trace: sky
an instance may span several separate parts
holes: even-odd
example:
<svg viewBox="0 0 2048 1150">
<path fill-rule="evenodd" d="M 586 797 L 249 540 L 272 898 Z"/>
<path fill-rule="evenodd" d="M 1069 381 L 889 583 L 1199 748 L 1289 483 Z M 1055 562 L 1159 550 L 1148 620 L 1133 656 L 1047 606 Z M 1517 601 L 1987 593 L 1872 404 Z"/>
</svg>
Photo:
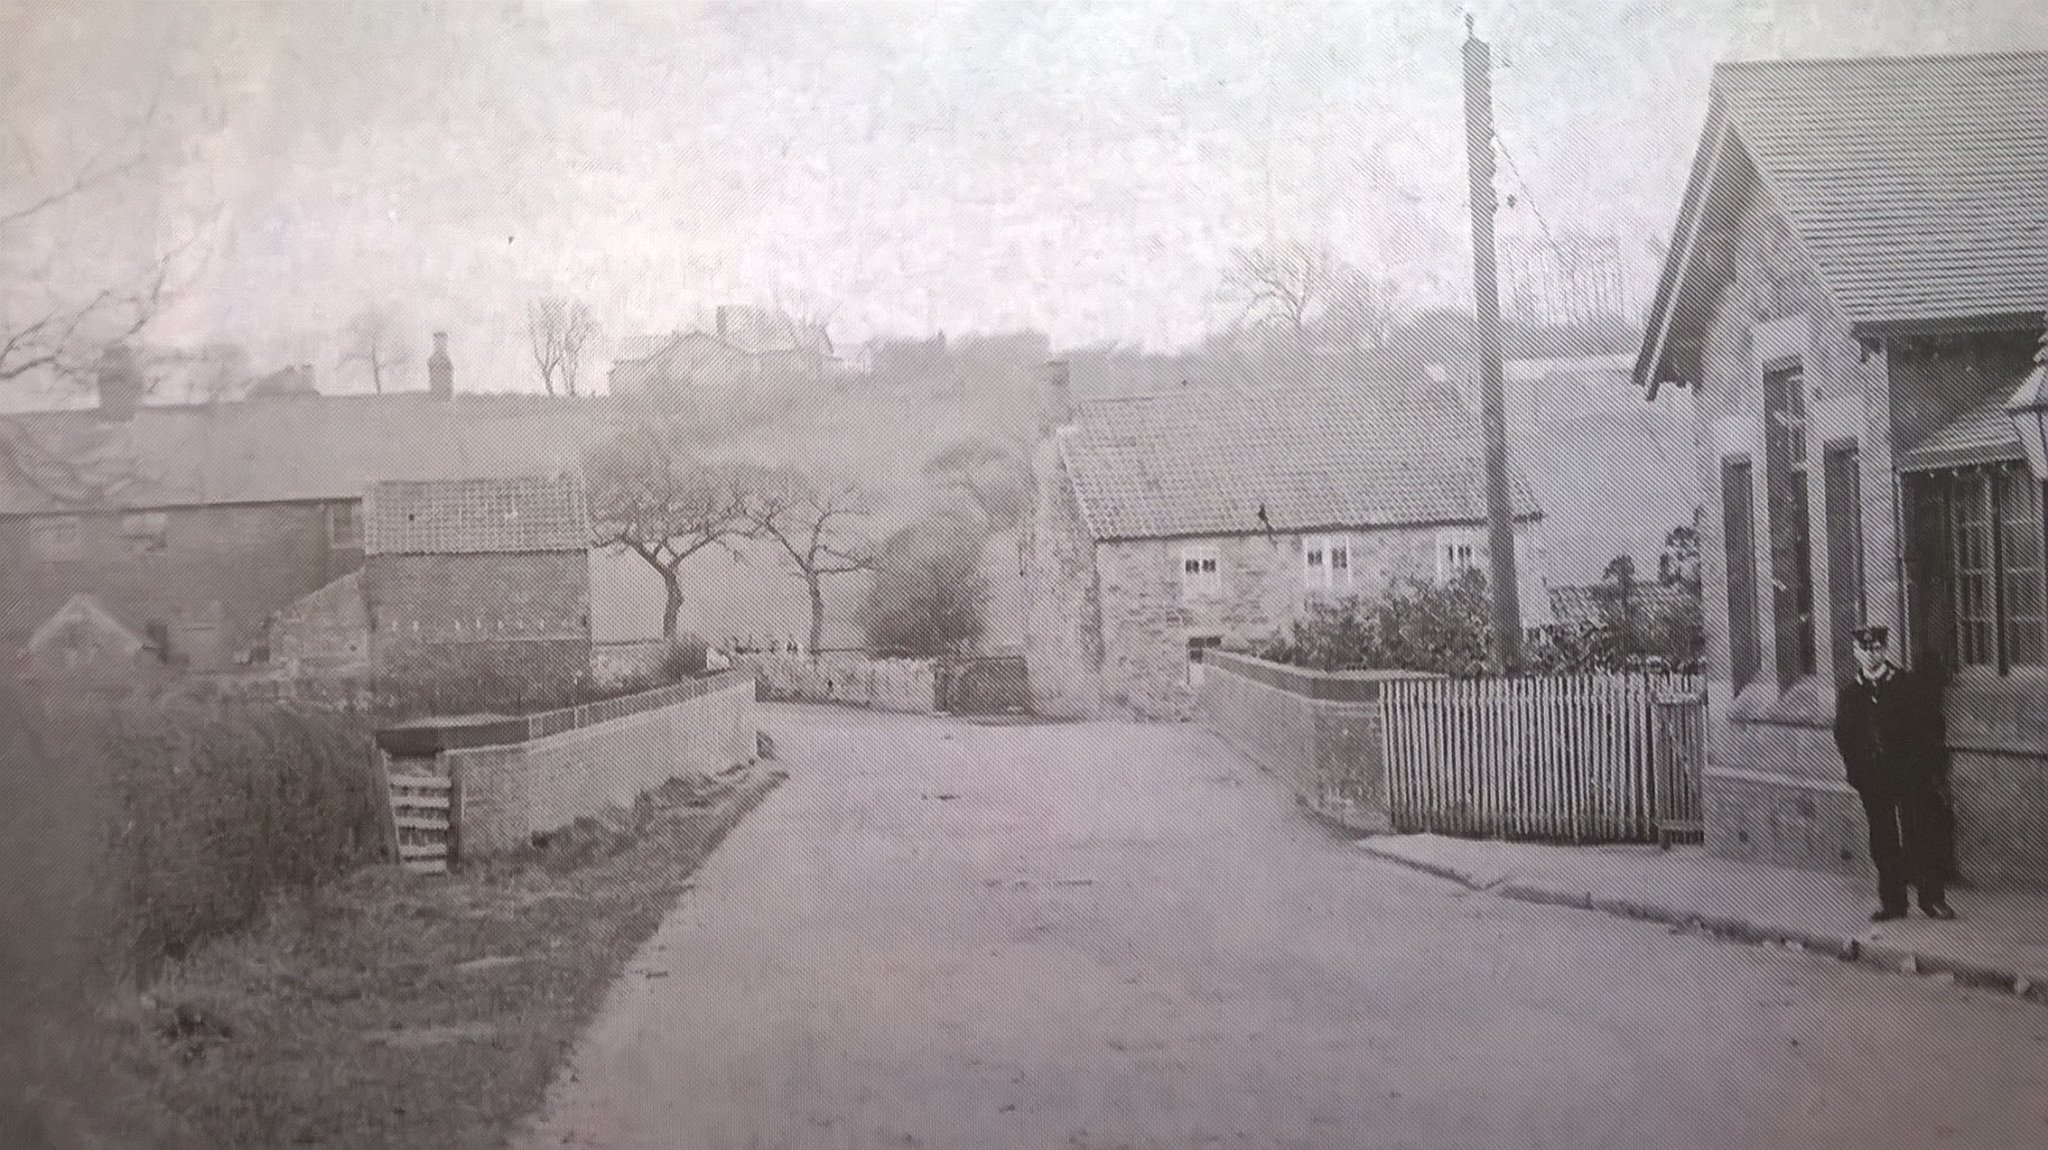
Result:
<svg viewBox="0 0 2048 1150">
<path fill-rule="evenodd" d="M 1471 280 L 1459 51 L 1467 7 L 1495 52 L 1495 115 L 1501 143 L 1502 244 L 1582 232 L 1619 241 L 1636 294 L 1646 295 L 1678 206 L 1716 60 L 2048 47 L 2048 6 L 2033 0 L 1585 0 L 1368 2 L 1342 5 L 961 3 L 692 6 L 599 3 L 329 4 L 30 4 L 0 0 L 0 171 L 16 204 L 142 119 L 170 142 L 144 174 L 69 205 L 0 256 L 0 269 L 51 292 L 86 290 L 104 271 L 175 246 L 190 266 L 179 300 L 151 332 L 167 342 L 241 341 L 268 357 L 303 355 L 365 306 L 392 310 L 412 330 L 448 330 L 461 385 L 503 391 L 538 386 L 523 357 L 523 303 L 543 291 L 578 296 L 616 336 L 685 326 L 717 304 L 781 301 L 830 310 L 836 340 L 1037 327 L 1063 346 L 1110 341 L 1163 349 L 1191 343 L 1235 316 L 1217 288 L 1233 250 L 1273 239 L 1316 241 L 1385 276 L 1415 305 L 1465 303 Z"/>
</svg>

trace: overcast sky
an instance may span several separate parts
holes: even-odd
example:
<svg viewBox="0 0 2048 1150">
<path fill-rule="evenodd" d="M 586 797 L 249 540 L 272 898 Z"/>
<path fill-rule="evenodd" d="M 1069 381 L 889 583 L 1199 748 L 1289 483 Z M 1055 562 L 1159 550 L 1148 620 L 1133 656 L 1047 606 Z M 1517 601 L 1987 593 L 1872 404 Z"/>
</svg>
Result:
<svg viewBox="0 0 2048 1150">
<path fill-rule="evenodd" d="M 0 27 L 9 180 L 50 176 L 158 90 L 188 138 L 160 177 L 126 189 L 150 223 L 67 233 L 60 254 L 173 233 L 197 205 L 215 205 L 204 270 L 162 334 L 247 341 L 340 327 L 359 306 L 388 304 L 422 330 L 447 327 L 462 361 L 504 388 L 527 385 L 517 360 L 521 301 L 540 289 L 583 296 L 615 334 L 672 328 L 712 305 L 790 295 L 836 302 L 835 338 L 1039 326 L 1061 344 L 1113 340 L 1168 348 L 1229 319 L 1214 290 L 1230 250 L 1271 237 L 1315 239 L 1389 275 L 1415 300 L 1462 302 L 1470 284 L 1458 49 L 1467 6 L 1496 50 L 1496 121 L 1512 164 L 1501 169 L 1504 238 L 1579 230 L 1622 239 L 1639 291 L 1653 274 L 1702 120 L 1711 66 L 1717 59 L 2048 47 L 2048 5 L 2035 0 L 1532 0 L 1522 3 L 1385 0 L 1340 6 L 963 4 L 686 7 L 603 4 L 10 6 Z"/>
</svg>

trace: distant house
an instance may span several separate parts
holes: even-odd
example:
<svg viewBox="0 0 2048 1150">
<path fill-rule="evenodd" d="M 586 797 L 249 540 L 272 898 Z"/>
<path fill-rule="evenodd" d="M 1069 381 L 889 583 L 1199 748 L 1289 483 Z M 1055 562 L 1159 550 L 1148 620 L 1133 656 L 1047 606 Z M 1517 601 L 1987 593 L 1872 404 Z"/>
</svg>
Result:
<svg viewBox="0 0 2048 1150">
<path fill-rule="evenodd" d="M 532 396 L 407 393 L 378 396 L 322 396 L 296 393 L 224 403 L 143 406 L 117 373 L 94 408 L 7 415 L 0 427 L 13 446 L 0 469 L 0 650 L 17 651 L 70 600 L 83 593 L 139 632 L 164 634 L 163 660 L 200 670 L 267 655 L 270 618 L 364 565 L 362 500 L 376 481 L 488 478 L 575 469 L 585 444 L 604 432 L 608 415 L 600 403 Z"/>
<path fill-rule="evenodd" d="M 540 697 L 582 678 L 588 672 L 591 647 L 590 522 L 579 470 L 561 474 L 425 481 L 385 481 L 371 485 L 364 503 L 364 565 L 359 583 L 368 623 L 371 666 L 380 679 L 433 684 L 477 683 L 508 699 Z"/>
<path fill-rule="evenodd" d="M 711 331 L 693 329 L 655 336 L 633 336 L 621 341 L 607 379 L 611 395 L 637 395 L 662 386 L 731 387 L 759 378 L 817 379 L 829 373 L 839 363 L 825 325 L 805 325 L 780 312 L 752 307 L 724 306 L 717 308 Z"/>
<path fill-rule="evenodd" d="M 1266 380 L 1259 386 L 1211 386 L 1092 401 L 1071 409 L 1063 376 L 1049 382 L 1049 431 L 1035 458 L 1036 501 L 1028 550 L 1026 647 L 1034 705 L 1041 713 L 1075 715 L 1120 711 L 1146 717 L 1184 716 L 1191 708 L 1190 651 L 1266 639 L 1320 598 L 1373 594 L 1405 579 L 1444 580 L 1490 562 L 1477 422 L 1449 388 L 1429 383 L 1377 384 L 1350 378 Z M 1521 600 L 1533 622 L 1546 616 L 1536 531 L 1541 514 L 1527 483 L 1517 476 L 1513 490 Z"/>
<path fill-rule="evenodd" d="M 1709 847 L 1718 854 L 1836 870 L 1865 866 L 1863 814 L 1847 786 L 1830 735 L 1836 683 L 1852 673 L 1849 631 L 1867 622 L 1889 626 L 1906 661 L 1945 678 L 1960 867 L 1969 880 L 2048 883 L 2048 565 L 2044 565 L 2044 490 L 2001 407 L 2031 369 L 2048 296 L 2048 53 L 1724 64 L 1715 71 L 1710 109 L 1636 369 L 1637 382 L 1660 404 L 1678 387 L 1693 393 L 1699 449 L 1693 462 L 1707 502 L 1701 545 L 1708 636 L 1710 745 L 1703 782 Z"/>
</svg>

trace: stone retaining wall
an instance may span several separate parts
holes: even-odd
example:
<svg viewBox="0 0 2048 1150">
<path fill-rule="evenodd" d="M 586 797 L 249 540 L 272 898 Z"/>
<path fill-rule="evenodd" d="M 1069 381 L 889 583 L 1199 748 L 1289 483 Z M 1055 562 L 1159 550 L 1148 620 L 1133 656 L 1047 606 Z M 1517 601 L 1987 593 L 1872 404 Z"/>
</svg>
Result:
<svg viewBox="0 0 2048 1150">
<path fill-rule="evenodd" d="M 390 755 L 393 771 L 449 773 L 456 781 L 458 850 L 466 859 L 506 851 L 529 843 L 535 834 L 554 830 L 611 806 L 625 804 L 677 777 L 714 773 L 755 760 L 757 747 L 754 682 L 748 673 L 726 672 L 627 698 L 518 718 L 491 717 L 410 725 L 379 732 L 379 742 Z"/>
<path fill-rule="evenodd" d="M 1196 718 L 1260 766 L 1283 779 L 1306 807 L 1352 829 L 1368 833 L 1392 830 L 1387 808 L 1380 703 L 1381 686 L 1390 681 L 1437 677 L 1411 672 L 1317 672 L 1219 651 L 1203 651 L 1196 695 Z"/>
<path fill-rule="evenodd" d="M 886 711 L 925 714 L 938 710 L 937 674 L 930 660 L 900 659 L 874 659 L 857 656 L 825 655 L 815 660 L 800 656 L 770 655 L 745 655 L 734 658 L 735 667 L 753 674 L 760 681 L 762 697 L 768 700 L 839 703 Z"/>
</svg>

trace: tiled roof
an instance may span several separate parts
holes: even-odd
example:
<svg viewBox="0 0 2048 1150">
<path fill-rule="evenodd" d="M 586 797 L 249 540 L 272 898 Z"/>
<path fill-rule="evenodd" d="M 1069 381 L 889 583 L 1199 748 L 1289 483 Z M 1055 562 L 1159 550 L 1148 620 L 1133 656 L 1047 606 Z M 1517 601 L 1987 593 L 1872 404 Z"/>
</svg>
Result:
<svg viewBox="0 0 2048 1150">
<path fill-rule="evenodd" d="M 1744 148 L 1854 331 L 1864 334 L 2017 323 L 2031 327 L 2048 304 L 2048 52 L 1730 63 L 1716 68 L 1709 113 L 1637 367 L 1638 381 L 1651 385 L 1663 377 L 1668 329 L 1687 309 L 1680 304 L 1689 240 L 1714 196 L 1715 158 L 1726 146 Z"/>
<path fill-rule="evenodd" d="M 1722 64 L 1714 82 L 1733 125 L 1853 325 L 1971 318 L 2016 313 L 2039 314 L 2048 297 L 2048 53 Z"/>
<path fill-rule="evenodd" d="M 440 401 L 423 392 L 381 396 L 290 397 L 211 405 L 140 408 L 129 422 L 107 423 L 90 410 L 34 413 L 0 419 L 0 433 L 29 446 L 9 458 L 61 457 L 74 463 L 42 467 L 38 484 L 0 466 L 0 515 L 63 509 L 47 487 L 75 501 L 85 493 L 69 490 L 78 479 L 115 488 L 99 504 L 121 508 L 361 498 L 371 482 L 508 476 L 576 468 L 586 446 L 606 429 L 611 415 L 607 400 L 512 396 L 462 396 Z"/>
<path fill-rule="evenodd" d="M 559 475 L 415 482 L 382 482 L 371 485 L 364 502 L 364 548 L 366 555 L 511 553 L 585 550 L 591 539 L 584 488 L 578 473 Z"/>
<path fill-rule="evenodd" d="M 1441 385 L 1315 381 L 1251 387 L 1209 386 L 1084 403 L 1062 436 L 1062 450 L 1087 527 L 1097 540 L 1256 533 L 1267 529 L 1257 518 L 1262 504 L 1274 531 L 1484 522 L 1486 507 L 1477 420 Z M 1526 481 L 1514 476 L 1514 507 L 1519 517 L 1538 514 Z"/>
</svg>

